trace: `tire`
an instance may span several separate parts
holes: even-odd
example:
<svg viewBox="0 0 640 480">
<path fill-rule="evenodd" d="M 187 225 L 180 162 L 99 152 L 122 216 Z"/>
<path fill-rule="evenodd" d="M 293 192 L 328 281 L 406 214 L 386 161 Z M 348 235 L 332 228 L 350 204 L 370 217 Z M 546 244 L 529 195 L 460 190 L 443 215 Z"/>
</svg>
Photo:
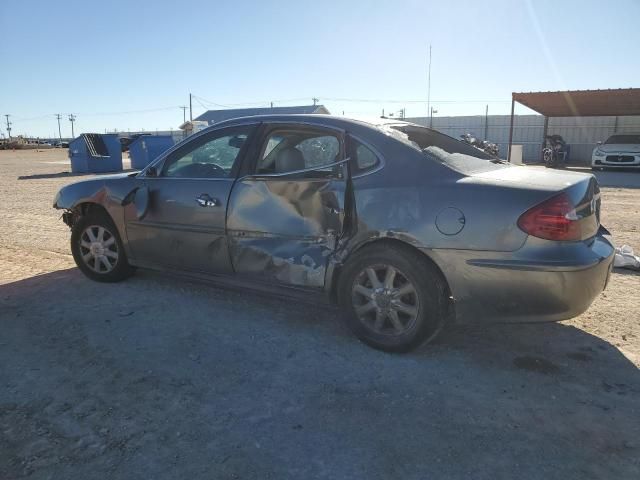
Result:
<svg viewBox="0 0 640 480">
<path fill-rule="evenodd" d="M 107 213 L 100 211 L 93 211 L 79 218 L 72 228 L 71 241 L 71 249 L 76 265 L 91 280 L 102 282 L 116 282 L 124 280 L 133 274 L 135 270 L 128 262 L 122 241 L 115 225 Z M 94 237 L 94 242 L 89 236 L 89 229 Z M 104 261 L 98 258 L 104 256 Z"/>
<path fill-rule="evenodd" d="M 349 329 L 362 341 L 373 348 L 389 352 L 406 352 L 434 339 L 444 326 L 449 308 L 446 284 L 435 267 L 417 252 L 401 246 L 386 243 L 366 247 L 356 252 L 348 261 L 338 278 L 337 293 L 338 301 L 344 313 L 344 320 Z M 390 287 L 387 281 L 387 271 L 382 266 L 390 267 L 396 271 Z M 375 288 L 370 270 L 373 270 L 379 285 Z M 407 283 L 411 285 L 415 293 L 403 294 L 408 290 Z"/>
</svg>

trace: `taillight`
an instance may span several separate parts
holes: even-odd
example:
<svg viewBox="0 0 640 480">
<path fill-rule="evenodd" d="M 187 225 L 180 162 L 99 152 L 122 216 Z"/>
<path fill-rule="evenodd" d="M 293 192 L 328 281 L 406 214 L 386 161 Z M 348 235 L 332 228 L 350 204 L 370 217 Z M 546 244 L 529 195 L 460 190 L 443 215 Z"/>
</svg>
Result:
<svg viewBox="0 0 640 480">
<path fill-rule="evenodd" d="M 574 241 L 581 240 L 581 229 L 579 219 L 576 213 L 576 209 L 571 200 L 565 192 L 549 199 L 525 212 L 518 220 L 518 226 L 525 232 L 533 236 L 549 240 L 564 241 Z"/>
</svg>

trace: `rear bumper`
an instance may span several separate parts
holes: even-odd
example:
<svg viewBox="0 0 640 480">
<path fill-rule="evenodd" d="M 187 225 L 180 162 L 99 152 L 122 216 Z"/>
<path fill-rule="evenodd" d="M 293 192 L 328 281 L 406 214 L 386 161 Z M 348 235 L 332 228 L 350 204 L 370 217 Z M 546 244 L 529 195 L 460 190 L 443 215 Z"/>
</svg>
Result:
<svg viewBox="0 0 640 480">
<path fill-rule="evenodd" d="M 614 248 L 603 235 L 599 233 L 591 243 L 575 242 L 565 244 L 548 242 L 530 237 L 522 248 L 515 253 L 450 250 L 434 250 L 426 251 L 440 267 L 446 276 L 454 299 L 457 323 L 489 322 L 533 322 L 556 321 L 572 318 L 586 311 L 597 295 L 606 287 L 613 262 Z"/>
</svg>

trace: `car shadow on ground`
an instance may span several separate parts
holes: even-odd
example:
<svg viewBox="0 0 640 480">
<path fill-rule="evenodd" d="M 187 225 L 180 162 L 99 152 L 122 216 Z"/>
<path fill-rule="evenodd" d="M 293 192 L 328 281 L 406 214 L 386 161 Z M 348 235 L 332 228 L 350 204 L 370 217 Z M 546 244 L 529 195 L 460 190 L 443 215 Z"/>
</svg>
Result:
<svg viewBox="0 0 640 480">
<path fill-rule="evenodd" d="M 640 271 L 624 268 L 615 268 L 615 273 L 628 276 L 640 276 Z"/>
<path fill-rule="evenodd" d="M 119 285 L 87 281 L 75 268 L 32 277 L 0 286 L 0 386 L 0 432 L 0 478 L 21 478 L 33 474 L 62 478 L 91 478 L 108 471 L 110 477 L 196 478 L 203 472 L 216 477 L 266 478 L 315 477 L 322 463 L 323 475 L 333 478 L 453 478 L 544 478 L 551 471 L 559 478 L 631 478 L 640 470 L 637 411 L 640 394 L 640 371 L 618 348 L 603 339 L 564 324 L 474 326 L 449 328 L 436 342 L 405 355 L 384 354 L 359 343 L 341 325 L 335 310 L 216 287 L 143 271 Z"/>
<path fill-rule="evenodd" d="M 66 171 L 64 172 L 41 174 L 25 175 L 16 177 L 19 180 L 34 180 L 39 179 L 62 178 L 66 178 L 83 177 L 87 176 L 91 177 L 107 175 L 111 175 L 121 173 L 130 173 L 140 171 L 133 169 L 122 169 L 124 170 L 110 172 L 90 173 L 75 173 Z"/>
</svg>

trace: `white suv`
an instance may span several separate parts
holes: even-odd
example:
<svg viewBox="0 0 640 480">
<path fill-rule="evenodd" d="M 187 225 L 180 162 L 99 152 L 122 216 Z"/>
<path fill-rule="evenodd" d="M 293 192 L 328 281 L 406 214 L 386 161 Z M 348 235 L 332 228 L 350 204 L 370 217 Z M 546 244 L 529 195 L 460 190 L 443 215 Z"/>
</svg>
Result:
<svg viewBox="0 0 640 480">
<path fill-rule="evenodd" d="M 593 150 L 591 166 L 595 170 L 604 170 L 605 168 L 616 167 L 627 168 L 631 167 L 640 168 L 640 134 L 616 134 L 609 137 L 604 143 L 598 141 L 598 146 Z"/>
</svg>

